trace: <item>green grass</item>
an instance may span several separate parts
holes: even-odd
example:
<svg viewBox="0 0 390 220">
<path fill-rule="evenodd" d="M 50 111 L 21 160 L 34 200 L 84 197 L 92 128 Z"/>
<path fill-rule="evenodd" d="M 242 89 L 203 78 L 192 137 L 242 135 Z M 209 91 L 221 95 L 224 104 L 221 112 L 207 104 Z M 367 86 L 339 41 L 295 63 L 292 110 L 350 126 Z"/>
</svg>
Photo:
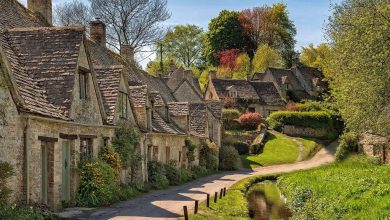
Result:
<svg viewBox="0 0 390 220">
<path fill-rule="evenodd" d="M 320 144 L 317 140 L 310 138 L 298 138 L 296 139 L 302 143 L 303 143 L 304 148 L 303 149 L 301 152 L 301 160 L 305 160 L 309 159 L 315 155 L 323 146 L 324 145 Z"/>
<path fill-rule="evenodd" d="M 307 171 L 300 171 L 282 176 L 279 180 L 278 184 L 282 192 L 287 198 L 290 207 L 294 214 L 294 219 L 390 219 L 390 166 L 380 166 L 376 165 L 370 160 L 365 157 L 355 155 L 340 163 L 326 166 Z"/>
<path fill-rule="evenodd" d="M 263 152 L 257 155 L 245 155 L 241 156 L 243 166 L 248 168 L 252 168 L 254 167 L 272 165 L 277 164 L 292 163 L 296 161 L 299 153 L 299 146 L 292 140 L 286 136 L 280 134 L 276 134 L 268 133 Z"/>
</svg>

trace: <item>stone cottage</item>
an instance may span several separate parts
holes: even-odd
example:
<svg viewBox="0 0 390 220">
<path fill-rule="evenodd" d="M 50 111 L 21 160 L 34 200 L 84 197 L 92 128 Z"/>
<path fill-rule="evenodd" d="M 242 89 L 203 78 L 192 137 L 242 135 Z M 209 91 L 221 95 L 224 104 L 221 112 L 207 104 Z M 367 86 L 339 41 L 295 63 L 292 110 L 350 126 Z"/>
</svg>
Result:
<svg viewBox="0 0 390 220">
<path fill-rule="evenodd" d="M 76 169 L 80 160 L 87 157 L 96 157 L 102 147 L 109 144 L 117 125 L 123 122 L 130 124 L 140 131 L 141 140 L 137 149 L 141 156 L 138 181 L 147 181 L 147 160 L 157 160 L 165 163 L 174 160 L 181 166 L 188 167 L 188 163 L 185 158 L 185 140 L 190 140 L 196 144 L 209 140 L 220 143 L 220 102 L 205 102 L 200 95 L 200 100 L 180 98 L 179 93 L 162 77 L 153 77 L 135 67 L 134 52 L 128 45 L 121 45 L 120 55 L 106 47 L 105 24 L 99 20 L 90 22 L 91 39 L 86 37 L 84 27 L 53 27 L 51 23 L 51 0 L 28 0 L 28 9 L 15 0 L 1 0 L 0 5 L 0 159 L 13 165 L 16 174 L 8 183 L 13 192 L 13 201 L 38 202 L 46 204 L 52 209 L 60 209 L 62 201 L 74 201 L 78 187 L 79 177 Z M 129 183 L 129 170 L 125 167 L 122 173 L 122 183 Z M 199 163 L 197 157 L 193 164 Z"/>
<path fill-rule="evenodd" d="M 365 154 L 371 157 L 375 157 L 379 158 L 382 163 L 390 163 L 390 139 L 383 136 L 376 134 L 371 133 L 373 132 L 365 132 L 360 136 L 359 145 L 359 150 Z"/>
<path fill-rule="evenodd" d="M 214 74 L 210 74 L 209 82 L 206 88 L 205 99 L 211 101 L 220 101 L 227 105 L 231 105 L 227 103 L 232 101 L 235 106 L 243 109 L 249 112 L 258 112 L 262 115 L 266 117 L 272 112 L 284 109 L 285 105 L 281 97 L 273 84 L 274 83 L 264 82 L 240 80 L 216 79 Z"/>
</svg>

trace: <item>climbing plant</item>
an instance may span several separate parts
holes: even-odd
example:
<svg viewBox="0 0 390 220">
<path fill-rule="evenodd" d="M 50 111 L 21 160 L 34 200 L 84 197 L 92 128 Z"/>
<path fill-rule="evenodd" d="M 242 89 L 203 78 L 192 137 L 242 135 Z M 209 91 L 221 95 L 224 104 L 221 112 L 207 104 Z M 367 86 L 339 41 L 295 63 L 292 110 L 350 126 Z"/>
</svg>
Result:
<svg viewBox="0 0 390 220">
<path fill-rule="evenodd" d="M 112 143 L 116 151 L 119 153 L 122 164 L 122 166 L 129 166 L 140 158 L 137 155 L 136 149 L 139 144 L 139 134 L 137 130 L 131 125 L 128 123 L 121 123 L 115 130 L 115 135 L 112 141 Z"/>
<path fill-rule="evenodd" d="M 196 145 L 191 142 L 193 141 L 186 139 L 185 142 L 185 146 L 187 150 L 186 155 L 186 156 L 188 160 L 188 164 L 191 166 L 193 161 L 195 161 L 195 153 Z"/>
</svg>

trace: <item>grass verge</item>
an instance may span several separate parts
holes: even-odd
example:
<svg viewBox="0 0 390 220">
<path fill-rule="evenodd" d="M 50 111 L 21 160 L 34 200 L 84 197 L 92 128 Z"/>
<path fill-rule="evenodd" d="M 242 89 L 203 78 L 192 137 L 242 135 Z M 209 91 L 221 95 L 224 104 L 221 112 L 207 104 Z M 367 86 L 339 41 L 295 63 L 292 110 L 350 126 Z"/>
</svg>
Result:
<svg viewBox="0 0 390 220">
<path fill-rule="evenodd" d="M 353 155 L 343 162 L 322 167 L 307 171 L 300 171 L 293 173 L 284 175 L 279 179 L 278 184 L 283 193 L 287 198 L 288 204 L 294 215 L 294 219 L 390 219 L 390 167 L 376 165 L 372 160 L 362 156 Z"/>
<path fill-rule="evenodd" d="M 245 155 L 241 156 L 243 166 L 247 168 L 252 168 L 260 166 L 265 166 L 279 164 L 292 163 L 296 161 L 299 154 L 299 147 L 297 143 L 290 139 L 286 136 L 279 134 L 268 133 L 266 141 L 263 150 L 260 154 L 256 155 Z"/>
<path fill-rule="evenodd" d="M 311 138 L 297 138 L 297 140 L 301 142 L 303 144 L 303 148 L 301 152 L 300 151 L 301 155 L 300 156 L 301 160 L 306 160 L 311 158 L 324 146 L 318 140 Z"/>
</svg>

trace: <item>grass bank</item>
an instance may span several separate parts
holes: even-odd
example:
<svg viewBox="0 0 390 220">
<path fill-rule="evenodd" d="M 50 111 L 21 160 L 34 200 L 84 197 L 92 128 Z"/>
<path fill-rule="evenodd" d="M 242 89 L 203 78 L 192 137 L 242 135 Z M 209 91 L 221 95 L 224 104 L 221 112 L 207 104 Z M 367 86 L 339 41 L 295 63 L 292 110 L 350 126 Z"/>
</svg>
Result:
<svg viewBox="0 0 390 220">
<path fill-rule="evenodd" d="M 284 175 L 279 179 L 278 184 L 283 193 L 287 198 L 290 208 L 294 213 L 294 219 L 390 219 L 390 167 L 376 165 L 373 160 L 362 156 L 355 156 L 350 157 L 341 163 L 330 165 L 307 171 L 300 171 L 293 173 Z"/>
<path fill-rule="evenodd" d="M 241 156 L 243 166 L 248 168 L 252 168 L 260 166 L 265 166 L 279 164 L 292 163 L 296 161 L 298 157 L 299 153 L 299 145 L 291 139 L 286 136 L 280 134 L 274 133 L 269 133 L 266 138 L 265 143 L 263 150 L 260 154 L 256 155 L 245 155 Z"/>
</svg>

